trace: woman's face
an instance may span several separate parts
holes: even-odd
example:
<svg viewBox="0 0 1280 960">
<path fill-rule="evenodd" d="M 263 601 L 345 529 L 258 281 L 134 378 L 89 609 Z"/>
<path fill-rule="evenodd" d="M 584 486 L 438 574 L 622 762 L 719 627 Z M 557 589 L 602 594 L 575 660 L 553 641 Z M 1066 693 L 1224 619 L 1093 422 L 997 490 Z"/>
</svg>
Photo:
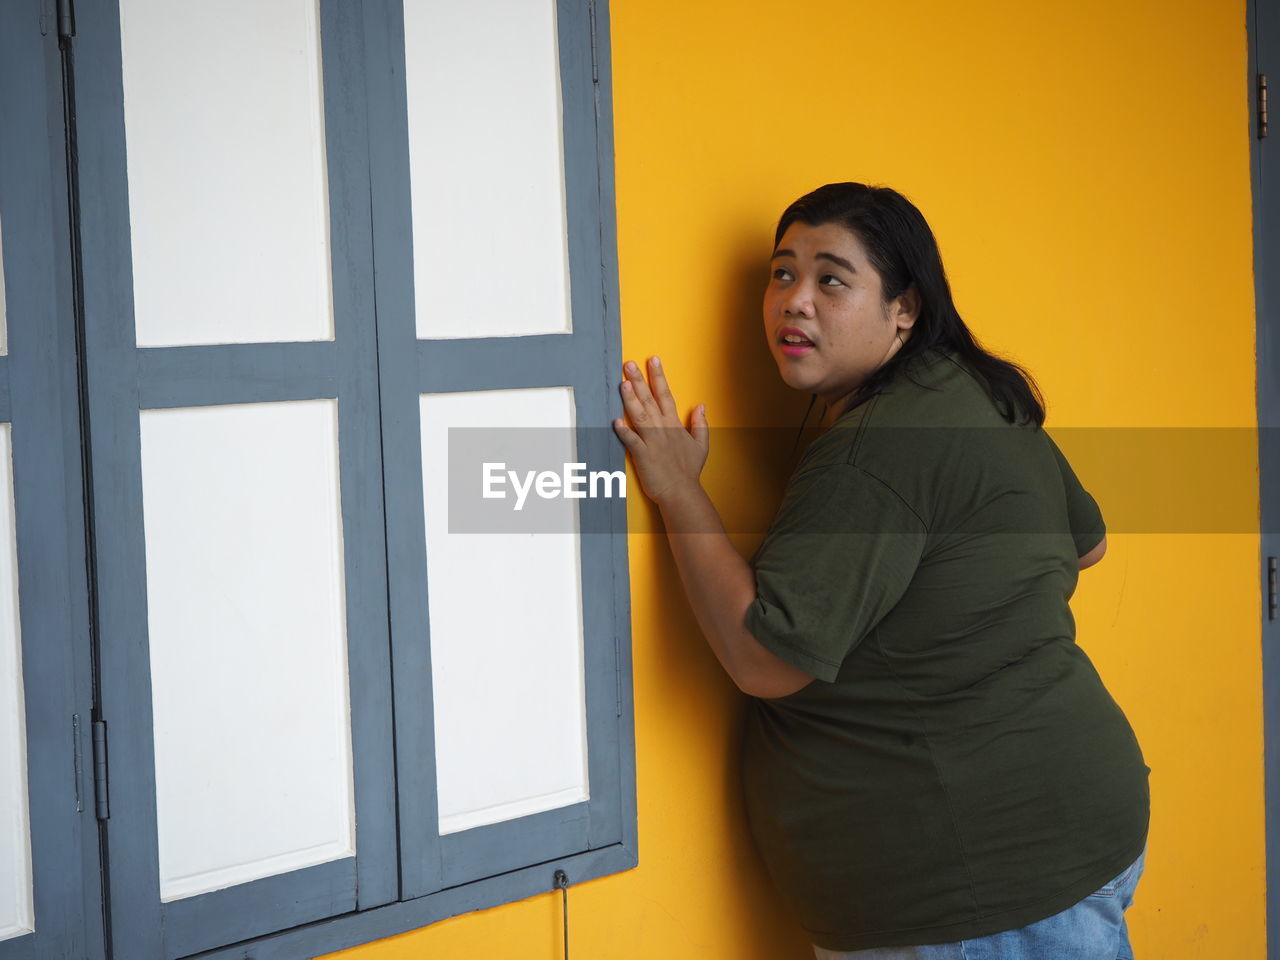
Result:
<svg viewBox="0 0 1280 960">
<path fill-rule="evenodd" d="M 839 415 L 844 402 L 870 374 L 890 359 L 907 339 L 920 309 L 914 285 L 890 304 L 883 303 L 881 282 L 857 236 L 839 224 L 808 225 L 797 221 L 788 227 L 772 257 L 770 281 L 763 299 L 763 318 L 769 345 L 784 382 L 799 391 L 821 395 L 829 406 L 827 422 Z M 792 337 L 804 339 L 799 343 L 787 342 Z"/>
</svg>

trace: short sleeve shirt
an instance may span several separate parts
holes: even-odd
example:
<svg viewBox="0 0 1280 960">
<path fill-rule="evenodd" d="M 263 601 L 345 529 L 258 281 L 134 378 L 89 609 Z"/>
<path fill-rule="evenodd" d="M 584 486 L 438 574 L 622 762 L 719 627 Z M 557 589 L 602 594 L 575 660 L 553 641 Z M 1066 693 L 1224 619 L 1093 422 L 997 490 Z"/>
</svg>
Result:
<svg viewBox="0 0 1280 960">
<path fill-rule="evenodd" d="M 1068 602 L 1077 581 L 1079 561 L 1106 533 L 1101 512 L 1045 430 L 1005 420 L 980 379 L 950 351 L 932 350 L 871 399 L 848 411 L 809 446 L 788 484 L 778 513 L 752 562 L 758 591 L 745 626 L 772 653 L 818 678 L 788 697 L 751 700 L 743 756 L 747 810 L 754 839 L 772 877 L 815 944 L 834 950 L 948 942 L 1020 927 L 1064 910 L 1120 873 L 1143 850 L 1148 826 L 1148 769 L 1131 727 L 1078 644 Z"/>
</svg>

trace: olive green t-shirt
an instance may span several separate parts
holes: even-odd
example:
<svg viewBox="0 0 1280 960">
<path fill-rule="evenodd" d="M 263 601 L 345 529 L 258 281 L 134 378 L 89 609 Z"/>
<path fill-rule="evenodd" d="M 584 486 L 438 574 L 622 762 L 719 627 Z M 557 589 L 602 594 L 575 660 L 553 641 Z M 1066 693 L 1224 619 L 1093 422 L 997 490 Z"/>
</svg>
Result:
<svg viewBox="0 0 1280 960">
<path fill-rule="evenodd" d="M 874 397 L 845 413 L 804 451 L 769 532 L 752 561 L 758 590 L 745 625 L 764 647 L 818 679 L 784 698 L 751 698 L 742 759 L 750 829 L 772 879 L 815 944 L 834 950 L 949 942 L 1021 927 L 1064 910 L 1119 875 L 1144 849 L 1149 819 L 1148 769 L 1131 727 L 1079 645 L 1068 601 L 1078 581 L 1078 558 L 1100 543 L 1105 531 L 1100 510 L 1043 428 L 1006 422 L 978 378 L 951 351 L 931 350 Z"/>
</svg>

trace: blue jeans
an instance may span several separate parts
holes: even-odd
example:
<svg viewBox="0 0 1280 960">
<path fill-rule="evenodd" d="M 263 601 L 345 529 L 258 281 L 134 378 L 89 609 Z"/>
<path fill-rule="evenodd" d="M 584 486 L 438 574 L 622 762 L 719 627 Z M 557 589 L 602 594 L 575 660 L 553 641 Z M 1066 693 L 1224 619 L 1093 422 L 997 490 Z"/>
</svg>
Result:
<svg viewBox="0 0 1280 960">
<path fill-rule="evenodd" d="M 814 946 L 816 960 L 1134 960 L 1123 912 L 1132 904 L 1135 889 L 1144 867 L 1145 850 L 1134 863 L 1108 884 L 1062 912 L 1020 928 L 974 939 L 932 945 L 876 948 L 840 952 Z"/>
</svg>

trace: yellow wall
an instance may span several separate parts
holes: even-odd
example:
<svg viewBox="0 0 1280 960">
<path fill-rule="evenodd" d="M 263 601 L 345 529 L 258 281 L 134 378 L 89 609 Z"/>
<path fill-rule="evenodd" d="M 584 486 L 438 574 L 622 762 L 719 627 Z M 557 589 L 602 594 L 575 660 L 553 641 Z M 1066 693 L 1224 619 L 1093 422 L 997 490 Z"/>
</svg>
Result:
<svg viewBox="0 0 1280 960">
<path fill-rule="evenodd" d="M 1254 426 L 1256 421 L 1244 2 L 1091 0 L 1055 5 L 995 0 L 859 3 L 848 0 L 612 0 L 622 335 L 628 358 L 660 353 L 683 408 L 705 401 L 712 426 L 796 425 L 806 401 L 780 383 L 762 337 L 758 303 L 774 220 L 788 200 L 828 180 L 856 179 L 892 185 L 917 202 L 937 233 L 961 313 L 987 346 L 1024 362 L 1045 391 L 1052 426 Z M 1153 813 L 1147 872 L 1129 916 L 1136 950 L 1142 958 L 1260 958 L 1264 950 L 1263 776 L 1257 535 L 1165 535 L 1112 531 L 1107 559 L 1084 575 L 1073 602 L 1080 640 L 1138 733 L 1152 771 Z M 807 942 L 773 896 L 745 827 L 737 768 L 743 701 L 695 629 L 653 510 L 633 484 L 631 545 L 640 853 L 638 869 L 570 889 L 572 955 L 587 958 L 808 959 Z M 559 894 L 547 894 L 349 951 L 350 958 L 559 958 Z M 778 454 L 765 466 L 714 449 L 704 482 L 737 525 L 766 523 L 783 477 Z M 735 538 L 749 551 L 759 535 Z"/>
</svg>

